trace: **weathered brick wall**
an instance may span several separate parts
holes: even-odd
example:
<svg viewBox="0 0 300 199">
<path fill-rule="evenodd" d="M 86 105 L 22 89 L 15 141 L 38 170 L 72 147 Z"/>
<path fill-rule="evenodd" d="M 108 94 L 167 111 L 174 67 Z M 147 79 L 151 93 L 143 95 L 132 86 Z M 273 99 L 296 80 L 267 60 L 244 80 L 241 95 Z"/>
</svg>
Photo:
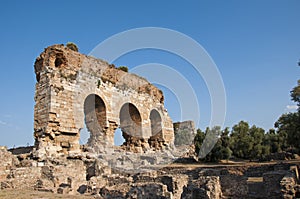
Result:
<svg viewBox="0 0 300 199">
<path fill-rule="evenodd" d="M 9 186 L 9 188 L 28 189 L 33 189 L 34 186 L 37 180 L 40 178 L 41 174 L 41 167 L 33 166 L 31 167 L 23 167 L 19 168 L 11 169 L 8 175 L 7 174 L 7 179 L 4 181 L 3 182 L 8 184 Z"/>
<path fill-rule="evenodd" d="M 1 145 L 0 152 L 0 183 L 3 179 L 4 181 L 9 173 L 10 173 L 10 169 L 14 168 L 17 161 L 18 161 L 16 157 L 14 157 L 11 153 L 6 150 L 6 147 L 2 147 Z"/>
<path fill-rule="evenodd" d="M 35 99 L 36 103 L 34 113 L 34 127 L 36 142 L 36 147 L 42 151 L 47 155 L 52 152 L 57 151 L 79 151 L 79 145 L 80 129 L 84 128 L 85 117 L 88 113 L 83 111 L 86 109 L 85 101 L 89 95 L 101 100 L 102 106 L 94 107 L 93 114 L 89 119 L 94 124 L 87 124 L 91 137 L 89 144 L 97 144 L 96 148 L 102 150 L 113 145 L 114 132 L 118 126 L 130 137 L 136 137 L 146 144 L 148 143 L 148 139 L 152 136 L 150 115 L 151 111 L 157 112 L 161 120 L 160 129 L 156 133 L 160 135 L 161 147 L 165 144 L 172 145 L 174 140 L 173 124 L 164 107 L 162 92 L 143 78 L 117 69 L 113 66 L 104 61 L 87 56 L 71 50 L 61 45 L 55 45 L 47 48 L 37 59 L 35 65 L 35 70 L 37 81 Z M 136 114 L 140 121 L 140 128 L 130 128 L 129 129 L 127 124 L 123 126 L 120 120 L 120 110 L 127 104 L 133 106 L 138 110 L 138 114 Z M 134 114 L 130 119 L 130 126 L 133 127 L 136 122 Z M 103 113 L 96 112 L 101 109 Z M 132 132 L 126 132 L 128 129 Z"/>
</svg>

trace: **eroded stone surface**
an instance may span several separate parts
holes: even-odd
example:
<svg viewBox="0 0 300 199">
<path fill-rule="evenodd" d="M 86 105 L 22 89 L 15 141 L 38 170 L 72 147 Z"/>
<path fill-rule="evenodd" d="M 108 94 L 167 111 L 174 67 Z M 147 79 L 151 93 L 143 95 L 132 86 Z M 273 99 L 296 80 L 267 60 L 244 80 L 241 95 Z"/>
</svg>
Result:
<svg viewBox="0 0 300 199">
<path fill-rule="evenodd" d="M 99 159 L 94 157 L 87 152 L 83 152 L 78 155 L 63 155 L 55 157 L 50 157 L 43 161 L 32 159 L 33 150 L 24 158 L 18 155 L 14 155 L 1 148 L 0 153 L 1 162 L 0 173 L 2 177 L 0 180 L 0 189 L 34 189 L 39 191 L 43 191 L 64 194 L 78 194 L 93 195 L 99 198 L 150 198 L 180 199 L 201 198 L 298 198 L 300 189 L 299 180 L 297 175 L 300 163 L 270 164 L 251 166 L 220 166 L 216 167 L 204 166 L 196 167 L 187 165 L 179 167 L 175 165 L 166 166 L 158 170 L 140 173 L 126 173 L 103 164 Z M 146 162 L 155 160 L 146 156 L 141 158 Z M 254 181 L 250 178 L 261 178 L 262 181 L 256 180 Z"/>
<path fill-rule="evenodd" d="M 125 141 L 123 149 L 129 150 L 135 152 L 144 152 L 150 148 L 161 149 L 167 146 L 172 146 L 174 141 L 173 124 L 163 104 L 164 98 L 161 91 L 145 79 L 133 74 L 128 73 L 118 69 L 104 61 L 87 56 L 71 50 L 61 45 L 54 45 L 45 49 L 43 53 L 37 58 L 34 66 L 37 80 L 35 98 L 36 105 L 34 111 L 34 127 L 35 145 L 39 153 L 40 158 L 46 157 L 59 152 L 80 151 L 79 139 L 81 130 L 85 122 L 90 134 L 90 138 L 88 143 L 97 153 L 101 153 L 113 147 L 114 132 L 119 126 L 122 130 Z"/>
</svg>

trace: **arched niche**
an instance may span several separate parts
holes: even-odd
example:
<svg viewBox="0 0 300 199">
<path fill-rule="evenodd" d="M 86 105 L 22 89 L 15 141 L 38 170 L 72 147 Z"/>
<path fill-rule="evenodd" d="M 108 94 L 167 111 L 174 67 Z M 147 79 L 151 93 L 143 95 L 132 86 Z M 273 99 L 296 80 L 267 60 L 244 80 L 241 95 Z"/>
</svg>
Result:
<svg viewBox="0 0 300 199">
<path fill-rule="evenodd" d="M 84 104 L 85 123 L 88 131 L 89 131 L 91 135 L 101 135 L 103 131 L 106 127 L 106 119 L 107 121 L 106 114 L 106 107 L 104 102 L 101 97 L 95 94 L 91 94 L 86 97 Z M 92 137 L 94 136 L 90 136 L 90 138 Z"/>
<path fill-rule="evenodd" d="M 123 136 L 125 139 L 129 136 L 131 137 L 142 138 L 142 119 L 139 111 L 136 106 L 131 103 L 125 103 L 122 107 L 120 111 L 120 127 L 122 131 L 123 135 Z"/>
<path fill-rule="evenodd" d="M 162 120 L 160 115 L 158 111 L 154 109 L 150 112 L 151 130 L 151 137 L 150 137 L 148 142 L 149 142 L 150 147 L 158 148 L 161 147 L 161 143 L 163 142 L 162 129 Z"/>
</svg>

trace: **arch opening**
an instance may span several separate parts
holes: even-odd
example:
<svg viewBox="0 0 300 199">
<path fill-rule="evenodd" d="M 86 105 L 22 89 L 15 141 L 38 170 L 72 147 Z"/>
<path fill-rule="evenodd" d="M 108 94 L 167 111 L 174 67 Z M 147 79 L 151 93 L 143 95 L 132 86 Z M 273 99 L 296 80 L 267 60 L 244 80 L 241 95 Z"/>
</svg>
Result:
<svg viewBox="0 0 300 199">
<path fill-rule="evenodd" d="M 86 145 L 90 136 L 90 134 L 87 128 L 85 123 L 84 122 L 84 126 L 81 130 L 80 128 L 80 133 L 79 144 L 82 145 Z"/>
<path fill-rule="evenodd" d="M 133 104 L 129 103 L 125 103 L 122 107 L 120 111 L 120 127 L 122 131 L 123 135 L 123 136 L 125 139 L 127 141 L 129 137 L 143 138 L 142 137 L 142 121 L 141 116 L 139 111 Z"/>
<path fill-rule="evenodd" d="M 161 148 L 163 143 L 162 128 L 162 120 L 160 115 L 158 111 L 154 109 L 150 112 L 151 130 L 151 135 L 148 141 L 150 146 L 150 147 L 155 148 Z"/>
<path fill-rule="evenodd" d="M 99 141 L 103 135 L 104 131 L 106 127 L 106 119 L 107 121 L 106 114 L 106 107 L 104 102 L 100 96 L 94 94 L 90 94 L 85 100 L 84 105 L 85 125 L 87 130 L 90 134 L 90 136 L 87 142 L 88 144 Z"/>
<path fill-rule="evenodd" d="M 114 146 L 119 146 L 124 145 L 122 144 L 126 141 L 125 140 L 122 134 L 121 128 L 117 128 L 114 133 Z"/>
</svg>

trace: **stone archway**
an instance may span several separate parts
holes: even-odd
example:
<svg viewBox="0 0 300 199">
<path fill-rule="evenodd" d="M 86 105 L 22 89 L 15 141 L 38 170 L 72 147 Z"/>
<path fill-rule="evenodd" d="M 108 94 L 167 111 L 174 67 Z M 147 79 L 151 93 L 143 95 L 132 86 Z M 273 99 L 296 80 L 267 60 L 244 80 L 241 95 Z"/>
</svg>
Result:
<svg viewBox="0 0 300 199">
<path fill-rule="evenodd" d="M 101 142 L 105 141 L 104 137 L 104 133 L 106 128 L 106 120 L 107 122 L 106 113 L 106 107 L 104 102 L 100 96 L 93 94 L 89 94 L 86 98 L 84 102 L 84 106 L 85 122 L 87 129 L 90 133 L 90 137 L 88 141 L 88 145 L 91 145 L 96 144 L 100 141 Z"/>
<path fill-rule="evenodd" d="M 142 121 L 140 113 L 136 106 L 130 103 L 125 103 L 122 107 L 120 111 L 120 127 L 123 133 L 124 138 L 126 139 L 125 135 L 126 136 L 129 136 L 138 138 L 142 138 Z"/>
<path fill-rule="evenodd" d="M 162 120 L 160 115 L 158 111 L 154 109 L 150 112 L 151 130 L 151 135 L 148 142 L 149 142 L 150 147 L 157 149 L 161 148 L 163 143 L 162 128 Z"/>
<path fill-rule="evenodd" d="M 141 152 L 146 151 L 149 147 L 147 140 L 143 137 L 142 128 L 142 119 L 139 110 L 133 104 L 129 103 L 125 103 L 122 107 L 120 111 L 120 127 L 125 141 L 122 146 L 123 146 L 123 148 L 129 151 L 136 152 Z"/>
<path fill-rule="evenodd" d="M 54 45 L 46 48 L 36 60 L 34 67 L 37 81 L 36 84 L 34 116 L 34 127 L 35 145 L 37 149 L 43 156 L 46 150 L 48 155 L 61 152 L 68 153 L 81 150 L 80 143 L 80 132 L 85 126 L 88 131 L 87 136 L 90 135 L 87 145 L 96 148 L 99 153 L 107 149 L 111 150 L 114 146 L 114 138 L 115 130 L 120 127 L 124 138 L 126 137 L 125 142 L 122 146 L 127 146 L 128 140 L 134 138 L 136 142 L 131 142 L 130 146 L 142 146 L 143 150 L 150 147 L 148 141 L 151 136 L 151 127 L 150 114 L 151 108 L 156 107 L 159 112 L 162 121 L 162 137 L 166 145 L 173 145 L 174 138 L 174 134 L 172 121 L 164 107 L 163 98 L 163 94 L 160 90 L 145 79 L 136 75 L 120 70 L 103 60 L 93 58 L 79 53 L 69 49 L 62 45 Z"/>
</svg>

